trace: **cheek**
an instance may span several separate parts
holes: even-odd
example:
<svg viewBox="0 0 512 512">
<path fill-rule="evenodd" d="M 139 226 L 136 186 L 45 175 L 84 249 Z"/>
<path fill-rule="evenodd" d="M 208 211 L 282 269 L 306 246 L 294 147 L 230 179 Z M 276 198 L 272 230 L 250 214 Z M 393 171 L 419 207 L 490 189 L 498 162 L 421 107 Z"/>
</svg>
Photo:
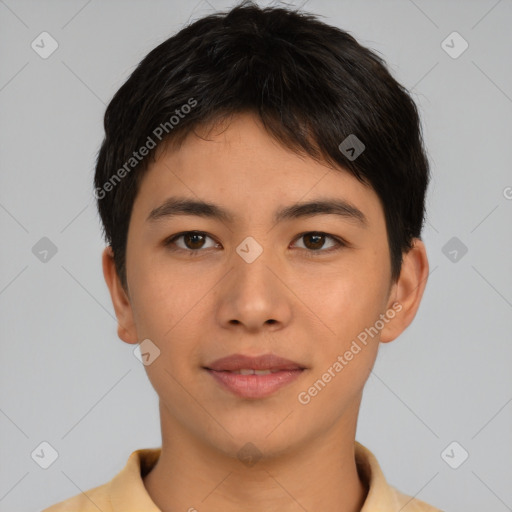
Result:
<svg viewBox="0 0 512 512">
<path fill-rule="evenodd" d="M 207 289 L 213 287 L 213 282 L 209 285 L 207 276 L 197 279 L 197 273 L 183 272 L 183 268 L 174 270 L 170 265 L 165 266 L 159 261 L 141 255 L 134 263 L 130 284 L 130 289 L 132 293 L 132 304 L 135 322 L 138 332 L 145 335 L 150 335 L 162 340 L 172 335 L 174 331 L 179 329 L 181 322 L 195 307 Z"/>
<path fill-rule="evenodd" d="M 366 279 L 364 273 L 353 272 L 349 275 L 330 279 L 329 284 L 324 293 L 318 295 L 317 310 L 323 324 L 318 329 L 325 333 L 316 337 L 322 341 L 322 349 L 317 351 L 314 358 L 313 370 L 303 389 L 301 397 L 297 397 L 300 404 L 306 405 L 304 412 L 313 417 L 323 417 L 330 416 L 332 420 L 349 407 L 355 406 L 374 365 L 380 340 L 379 332 L 375 326 L 382 311 L 385 288 L 377 279 Z"/>
<path fill-rule="evenodd" d="M 188 394 L 184 392 L 180 383 L 190 380 L 191 366 L 196 359 L 196 345 L 201 333 L 201 323 L 196 320 L 197 315 L 205 315 L 200 299 L 206 293 L 202 286 L 190 284 L 191 280 L 182 274 L 178 273 L 156 271 L 156 267 L 146 266 L 141 261 L 141 266 L 147 270 L 133 281 L 133 297 L 132 304 L 137 333 L 140 339 L 149 339 L 158 347 L 159 355 L 150 365 L 145 366 L 146 373 L 153 387 L 164 402 L 176 404 L 177 409 L 191 407 Z"/>
<path fill-rule="evenodd" d="M 376 326 L 381 311 L 382 297 L 371 289 L 363 289 L 359 287 L 351 288 L 346 288 L 337 295 L 330 296 L 329 309 L 323 309 L 323 317 L 331 332 L 327 337 L 326 344 L 321 363 L 322 367 L 326 369 L 338 360 L 338 356 L 342 356 L 343 374 L 355 372 L 354 375 L 365 374 L 369 373 L 364 369 L 372 365 L 374 360 L 380 339 L 380 334 Z M 338 372 L 342 369 L 338 366 Z"/>
<path fill-rule="evenodd" d="M 388 286 L 387 272 L 382 270 L 382 264 L 371 257 L 363 255 L 351 265 L 346 265 L 341 270 L 324 275 L 321 280 L 317 279 L 316 293 L 309 293 L 310 299 L 314 301 L 312 305 L 317 313 L 331 329 L 340 340 L 345 340 L 351 336 L 357 335 L 358 331 L 374 323 L 378 317 L 386 303 Z"/>
<path fill-rule="evenodd" d="M 197 272 L 188 274 L 181 272 L 163 271 L 154 266 L 143 266 L 148 270 L 133 280 L 133 292 L 132 305 L 137 335 L 140 340 L 149 339 L 158 347 L 159 355 L 152 364 L 145 367 L 148 377 L 160 396 L 165 396 L 175 401 L 183 392 L 178 383 L 189 381 L 194 377 L 191 372 L 201 363 L 201 357 L 199 341 L 205 336 L 204 320 L 211 317 L 209 294 L 218 280 L 207 276 L 199 277 Z M 184 400 L 183 405 L 187 404 L 185 395 L 178 400 Z"/>
<path fill-rule="evenodd" d="M 359 256 L 358 261 L 338 273 L 330 275 L 326 282 L 322 293 L 318 295 L 318 300 L 315 308 L 327 329 L 323 329 L 326 334 L 323 338 L 324 350 L 318 353 L 312 382 L 321 379 L 318 384 L 321 388 L 325 382 L 329 382 L 327 392 L 322 394 L 323 398 L 319 402 L 325 403 L 330 400 L 336 401 L 348 396 L 356 397 L 361 391 L 370 373 L 375 361 L 380 340 L 379 319 L 385 309 L 388 286 L 388 275 L 380 257 L 372 253 Z"/>
</svg>

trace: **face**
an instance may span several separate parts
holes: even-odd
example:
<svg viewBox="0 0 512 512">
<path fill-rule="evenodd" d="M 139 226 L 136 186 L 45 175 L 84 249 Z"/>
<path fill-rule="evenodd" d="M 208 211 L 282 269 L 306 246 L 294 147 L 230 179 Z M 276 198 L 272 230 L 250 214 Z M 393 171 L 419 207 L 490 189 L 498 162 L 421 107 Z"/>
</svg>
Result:
<svg viewBox="0 0 512 512">
<path fill-rule="evenodd" d="M 129 344 L 151 339 L 150 359 L 160 350 L 159 356 L 144 368 L 160 399 L 161 411 L 168 421 L 205 444 L 233 456 L 249 440 L 263 453 L 276 453 L 299 447 L 330 431 L 354 429 L 363 387 L 374 363 L 379 341 L 390 341 L 412 318 L 410 312 L 405 324 L 395 303 L 399 285 L 391 283 L 391 269 L 384 213 L 377 194 L 342 169 L 333 169 L 284 148 L 269 136 L 255 116 L 242 113 L 209 135 L 208 141 L 191 134 L 178 150 L 167 149 L 147 171 L 133 206 L 127 242 L 127 270 L 128 292 L 125 301 L 111 288 L 120 325 L 118 334 Z M 235 354 L 254 356 L 271 353 L 292 361 L 302 368 L 284 385 L 263 397 L 240 395 L 222 385 L 207 367 L 220 358 Z M 214 208 L 180 209 L 170 203 L 177 198 L 214 205 L 227 215 L 219 216 Z M 331 202 L 331 207 L 294 209 L 289 207 L 311 202 Z"/>
</svg>

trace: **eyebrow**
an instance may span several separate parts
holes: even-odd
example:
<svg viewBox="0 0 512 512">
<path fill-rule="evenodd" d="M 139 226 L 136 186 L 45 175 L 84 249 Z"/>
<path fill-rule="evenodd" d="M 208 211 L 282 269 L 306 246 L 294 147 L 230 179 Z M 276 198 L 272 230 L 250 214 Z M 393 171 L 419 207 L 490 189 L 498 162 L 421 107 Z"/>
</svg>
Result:
<svg viewBox="0 0 512 512">
<path fill-rule="evenodd" d="M 274 213 L 274 224 L 287 220 L 311 217 L 318 215 L 337 215 L 349 220 L 355 221 L 363 227 L 368 227 L 368 220 L 362 211 L 352 204 L 344 200 L 336 198 L 318 199 L 308 202 L 296 203 L 282 208 Z M 181 197 L 170 197 L 159 206 L 153 209 L 145 221 L 153 222 L 181 215 L 190 215 L 215 219 L 228 223 L 233 223 L 235 219 L 234 215 L 223 207 L 210 202 Z"/>
</svg>

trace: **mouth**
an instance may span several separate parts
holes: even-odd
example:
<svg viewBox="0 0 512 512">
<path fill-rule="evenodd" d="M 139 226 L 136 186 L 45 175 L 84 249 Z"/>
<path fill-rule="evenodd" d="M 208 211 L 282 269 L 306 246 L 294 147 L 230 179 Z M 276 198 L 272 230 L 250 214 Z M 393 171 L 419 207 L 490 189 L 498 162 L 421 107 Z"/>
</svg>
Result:
<svg viewBox="0 0 512 512">
<path fill-rule="evenodd" d="M 294 381 L 307 369 L 300 364 L 273 354 L 267 354 L 256 357 L 235 354 L 216 361 L 207 366 L 203 367 L 214 379 L 224 389 L 239 397 L 253 399 L 260 399 L 272 395 L 282 388 Z"/>
</svg>

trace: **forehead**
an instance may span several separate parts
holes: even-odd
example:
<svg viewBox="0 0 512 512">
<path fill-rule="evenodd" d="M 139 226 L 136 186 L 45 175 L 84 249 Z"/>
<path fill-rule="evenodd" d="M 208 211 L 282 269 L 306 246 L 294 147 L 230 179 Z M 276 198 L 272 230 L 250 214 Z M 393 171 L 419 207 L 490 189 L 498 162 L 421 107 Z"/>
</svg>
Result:
<svg viewBox="0 0 512 512">
<path fill-rule="evenodd" d="M 228 209 L 241 217 L 248 217 L 258 213 L 269 212 L 275 220 L 275 211 L 293 203 L 311 201 L 317 198 L 338 198 L 357 207 L 371 221 L 372 217 L 384 216 L 378 196 L 371 188 L 363 184 L 343 168 L 334 168 L 326 163 L 319 162 L 306 155 L 302 155 L 282 146 L 265 129 L 257 116 L 243 112 L 207 130 L 197 129 L 185 138 L 179 147 L 169 145 L 158 152 L 156 161 L 150 165 L 142 181 L 136 201 L 138 207 L 148 214 L 171 196 L 186 196 L 193 199 L 229 205 Z"/>
</svg>

